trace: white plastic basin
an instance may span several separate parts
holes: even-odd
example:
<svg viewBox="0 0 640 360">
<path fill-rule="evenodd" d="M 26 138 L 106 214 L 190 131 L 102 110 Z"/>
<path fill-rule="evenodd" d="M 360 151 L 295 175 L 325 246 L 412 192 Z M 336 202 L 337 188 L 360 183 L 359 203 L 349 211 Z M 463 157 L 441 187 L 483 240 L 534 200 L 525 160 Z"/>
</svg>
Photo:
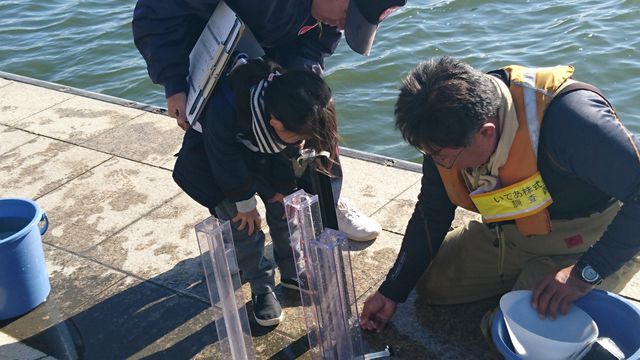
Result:
<svg viewBox="0 0 640 360">
<path fill-rule="evenodd" d="M 534 359 L 557 360 L 571 359 L 591 345 L 598 338 L 598 327 L 591 317 L 577 306 L 572 305 L 567 315 L 558 314 L 555 320 L 548 318 L 540 319 L 537 312 L 531 305 L 531 291 L 527 290 L 511 291 L 501 297 L 500 307 L 504 316 L 507 328 L 515 350 L 522 359 Z"/>
</svg>

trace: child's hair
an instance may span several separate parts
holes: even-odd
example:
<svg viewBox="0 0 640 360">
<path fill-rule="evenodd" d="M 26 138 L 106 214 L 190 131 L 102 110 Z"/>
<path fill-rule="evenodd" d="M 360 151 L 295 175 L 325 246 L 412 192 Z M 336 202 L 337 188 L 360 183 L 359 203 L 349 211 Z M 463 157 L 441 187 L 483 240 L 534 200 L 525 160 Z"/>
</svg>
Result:
<svg viewBox="0 0 640 360">
<path fill-rule="evenodd" d="M 231 75 L 231 85 L 236 97 L 236 113 L 241 126 L 250 128 L 251 118 L 249 103 L 250 87 L 274 71 L 278 71 L 281 75 L 275 76 L 265 91 L 264 100 L 267 112 L 282 122 L 285 129 L 301 135 L 306 138 L 305 147 L 320 151 L 328 151 L 331 155 L 329 160 L 320 162 L 319 170 L 330 175 L 331 165 L 335 162 L 338 139 L 337 130 L 337 118 L 330 88 L 320 76 L 308 70 L 294 70 L 287 72 L 273 62 L 258 60 L 252 60 L 248 64 L 238 67 Z"/>
<path fill-rule="evenodd" d="M 275 71 L 282 73 L 284 70 L 274 62 L 260 59 L 249 59 L 246 64 L 236 67 L 229 76 L 229 84 L 234 94 L 236 115 L 239 126 L 244 130 L 251 130 L 252 115 L 250 105 L 250 91 L 252 87 L 271 73 Z"/>
<path fill-rule="evenodd" d="M 305 147 L 314 149 L 318 151 L 327 151 L 332 154 L 329 160 L 321 162 L 319 169 L 330 175 L 330 168 L 335 158 L 336 148 L 338 139 L 337 130 L 337 118 L 330 88 L 320 76 L 310 71 L 304 70 L 294 70 L 275 77 L 265 92 L 265 103 L 268 112 L 284 124 L 285 129 L 301 135 L 307 139 Z"/>
</svg>

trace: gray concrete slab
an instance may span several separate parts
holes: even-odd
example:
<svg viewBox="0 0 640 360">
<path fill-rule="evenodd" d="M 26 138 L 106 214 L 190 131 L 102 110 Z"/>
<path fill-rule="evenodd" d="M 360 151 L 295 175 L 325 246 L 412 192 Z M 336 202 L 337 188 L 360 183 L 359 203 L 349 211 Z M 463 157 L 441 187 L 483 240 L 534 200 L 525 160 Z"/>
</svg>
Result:
<svg viewBox="0 0 640 360">
<path fill-rule="evenodd" d="M 23 197 L 36 199 L 57 188 L 108 159 L 108 155 L 86 149 L 63 142 L 43 137 L 35 137 L 26 143 L 0 156 L 0 172 L 4 174 L 0 179 L 0 196 L 9 197 Z M 14 132 L 16 138 L 29 138 L 25 132 L 13 131 L 6 136 L 12 136 Z"/>
<path fill-rule="evenodd" d="M 377 212 L 372 217 L 381 224 L 383 229 L 400 234 L 404 233 L 407 224 L 414 210 L 418 195 L 421 187 L 420 182 L 421 176 L 418 176 L 418 180 L 412 185 L 393 199 Z"/>
<path fill-rule="evenodd" d="M 37 324 L 44 324 L 41 330 L 29 329 L 31 336 L 22 339 L 25 343 L 42 351 L 62 359 L 85 358 L 89 359 L 104 358 L 107 353 L 109 358 L 130 358 L 137 359 L 149 356 L 157 356 L 170 359 L 179 358 L 189 358 L 199 354 L 209 357 L 214 354 L 214 346 L 216 335 L 210 311 L 206 303 L 179 295 L 159 286 L 128 277 L 97 293 L 71 314 L 60 315 L 56 313 L 55 302 L 48 302 L 26 316 L 32 319 L 28 322 L 23 317 L 4 327 L 1 331 L 11 334 L 17 331 L 23 331 L 36 322 L 34 318 L 38 313 L 41 319 Z M 84 286 L 91 289 L 91 283 Z"/>
<path fill-rule="evenodd" d="M 8 85 L 12 83 L 12 81 L 5 79 L 1 77 L 0 78 L 0 87 L 3 87 Z"/>
<path fill-rule="evenodd" d="M 175 164 L 176 158 L 172 158 L 159 165 L 161 168 L 169 170 L 173 170 Z"/>
<path fill-rule="evenodd" d="M 387 231 L 383 231 L 379 237 L 374 242 L 350 242 L 352 268 L 354 277 L 356 292 L 358 296 L 367 291 L 385 278 L 395 261 L 402 242 L 402 235 L 397 234 Z"/>
<path fill-rule="evenodd" d="M 61 359 L 74 358 L 72 355 L 76 352 L 76 344 L 77 336 L 74 323 L 67 320 L 74 315 L 80 312 L 101 293 L 123 279 L 125 275 L 101 265 L 95 262 L 45 244 L 45 257 L 51 285 L 51 292 L 47 300 L 34 310 L 19 318 L 0 321 L 0 332 L 15 338 L 32 347 Z"/>
<path fill-rule="evenodd" d="M 196 203 L 183 193 L 124 229 L 116 235 L 101 243 L 86 253 L 88 256 L 112 267 L 176 290 L 185 291 L 193 291 L 193 286 L 201 281 L 203 276 L 202 266 L 199 258 L 200 254 L 195 233 L 194 226 L 209 216 L 205 208 Z M 206 288 L 202 287 L 204 292 L 195 293 L 207 300 Z"/>
<path fill-rule="evenodd" d="M 7 152 L 14 149 L 19 146 L 26 143 L 31 140 L 36 138 L 38 136 L 15 128 L 0 125 L 0 156 Z"/>
<path fill-rule="evenodd" d="M 398 199 L 393 199 L 373 215 L 373 218 L 380 223 L 385 230 L 400 234 L 404 233 L 407 224 L 415 208 L 416 202 L 415 200 Z"/>
<path fill-rule="evenodd" d="M 174 184 L 168 171 L 118 158 L 113 158 L 43 197 L 38 202 L 42 208 L 46 210 L 50 221 L 49 242 L 69 250 L 80 253 L 88 250 L 136 221 L 180 192 L 179 188 Z"/>
<path fill-rule="evenodd" d="M 625 296 L 633 299 L 640 303 L 640 273 L 636 273 L 635 275 L 629 282 L 621 292 L 621 294 Z M 640 255 L 634 260 L 640 264 Z"/>
<path fill-rule="evenodd" d="M 72 95 L 62 92 L 17 82 L 13 82 L 0 88 L 0 124 L 8 125 L 12 125 L 23 119 L 38 113 L 55 105 L 59 104 L 72 97 Z"/>
<path fill-rule="evenodd" d="M 217 335 L 212 312 L 207 303 L 202 301 L 178 294 L 163 287 L 131 277 L 127 277 L 105 290 L 85 304 L 69 318 L 57 326 L 61 327 L 66 324 L 69 338 L 77 337 L 82 346 L 82 356 L 88 359 L 103 358 L 106 352 L 109 358 L 135 359 L 150 358 L 175 359 L 221 359 L 218 348 Z M 296 350 L 296 345 L 292 339 L 272 328 L 257 328 L 254 332 L 254 343 L 258 359 L 264 359 L 283 355 L 288 359 L 287 354 L 303 353 L 307 349 Z M 50 351 L 52 344 L 42 344 L 42 349 Z"/>
<path fill-rule="evenodd" d="M 92 138 L 82 145 L 119 156 L 153 165 L 160 166 L 170 163 L 173 168 L 174 156 L 180 148 L 184 133 L 176 124 L 175 119 L 162 115 L 147 113 L 143 115 Z"/>
<path fill-rule="evenodd" d="M 217 339 L 211 313 L 206 303 L 183 296 L 162 287 L 130 277 L 123 280 L 102 293 L 91 304 L 71 318 L 82 335 L 85 346 L 85 358 L 99 358 L 103 356 L 107 345 L 110 358 L 125 358 L 138 359 L 146 357 L 175 358 L 191 358 L 199 354 L 205 356 L 213 354 L 215 349 L 212 345 Z"/>
<path fill-rule="evenodd" d="M 310 353 L 308 352 L 309 348 L 306 335 L 305 336 L 294 339 L 281 335 L 275 331 L 274 331 L 265 336 L 263 336 L 257 339 L 254 336 L 254 347 L 255 347 L 258 359 L 311 359 Z"/>
<path fill-rule="evenodd" d="M 399 303 L 395 314 L 383 331 L 379 333 L 363 330 L 362 335 L 364 343 L 371 351 L 383 349 L 387 345 L 391 346 L 395 352 L 393 359 L 498 359 L 486 343 L 481 333 L 479 325 L 482 317 L 486 312 L 496 307 L 499 299 L 495 298 L 467 304 L 443 306 L 429 305 L 413 291 L 405 303 Z M 358 299 L 358 308 L 362 309 L 365 300 L 378 289 L 378 283 Z"/>
<path fill-rule="evenodd" d="M 44 246 L 46 265 L 52 287 L 52 291 L 48 299 L 53 303 L 51 309 L 55 308 L 55 312 L 64 317 L 71 315 L 92 299 L 105 290 L 124 278 L 126 274 L 107 267 L 92 260 L 67 251 L 45 244 Z M 46 243 L 47 240 L 46 233 L 43 238 Z"/>
<path fill-rule="evenodd" d="M 33 115 L 14 122 L 13 125 L 32 132 L 77 144 L 81 143 L 108 130 L 143 114 L 143 111 L 92 99 L 76 96 L 68 100 L 53 106 Z"/>
<path fill-rule="evenodd" d="M 377 211 L 390 201 L 420 180 L 420 174 L 412 172 L 375 164 L 350 158 L 342 157 L 342 161 L 344 176 L 344 180 L 342 192 L 342 196 L 347 197 L 353 204 L 367 215 L 371 215 Z"/>
<path fill-rule="evenodd" d="M 1 332 L 0 333 L 0 359 L 11 360 L 40 360 L 46 358 L 46 354 L 22 343 L 19 340 Z"/>
</svg>

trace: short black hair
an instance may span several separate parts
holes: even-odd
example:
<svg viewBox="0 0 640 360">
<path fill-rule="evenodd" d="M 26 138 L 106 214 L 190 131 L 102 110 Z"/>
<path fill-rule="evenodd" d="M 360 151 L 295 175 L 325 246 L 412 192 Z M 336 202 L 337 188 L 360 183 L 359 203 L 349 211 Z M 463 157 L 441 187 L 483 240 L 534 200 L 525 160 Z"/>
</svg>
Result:
<svg viewBox="0 0 640 360">
<path fill-rule="evenodd" d="M 448 57 L 432 59 L 421 63 L 407 76 L 403 80 L 395 107 L 395 115 L 396 127 L 408 143 L 419 148 L 426 147 L 435 152 L 447 147 L 465 147 L 469 145 L 473 134 L 485 123 L 497 113 L 501 100 L 489 76 L 456 59 Z"/>
</svg>

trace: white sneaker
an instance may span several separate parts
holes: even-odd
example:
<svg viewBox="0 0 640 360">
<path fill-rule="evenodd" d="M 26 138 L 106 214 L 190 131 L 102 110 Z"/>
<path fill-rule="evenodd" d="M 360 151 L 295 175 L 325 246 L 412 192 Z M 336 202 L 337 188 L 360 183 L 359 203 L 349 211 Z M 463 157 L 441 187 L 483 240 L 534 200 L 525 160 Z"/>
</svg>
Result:
<svg viewBox="0 0 640 360">
<path fill-rule="evenodd" d="M 351 240 L 360 241 L 369 241 L 375 239 L 380 233 L 382 229 L 380 224 L 357 209 L 347 200 L 343 198 L 340 198 L 336 207 L 336 213 L 339 230 L 345 232 Z"/>
</svg>

